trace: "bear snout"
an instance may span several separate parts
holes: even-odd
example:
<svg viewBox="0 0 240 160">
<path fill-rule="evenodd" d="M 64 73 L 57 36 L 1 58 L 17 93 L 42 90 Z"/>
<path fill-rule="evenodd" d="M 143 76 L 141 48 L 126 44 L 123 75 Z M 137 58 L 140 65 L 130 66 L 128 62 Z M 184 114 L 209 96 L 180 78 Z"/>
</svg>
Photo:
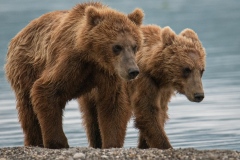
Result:
<svg viewBox="0 0 240 160">
<path fill-rule="evenodd" d="M 133 68 L 135 69 L 132 68 L 128 70 L 129 79 L 133 79 L 136 78 L 139 73 L 139 69 Z"/>
<path fill-rule="evenodd" d="M 204 93 L 195 93 L 194 96 L 194 101 L 197 102 L 201 102 L 204 98 Z"/>
</svg>

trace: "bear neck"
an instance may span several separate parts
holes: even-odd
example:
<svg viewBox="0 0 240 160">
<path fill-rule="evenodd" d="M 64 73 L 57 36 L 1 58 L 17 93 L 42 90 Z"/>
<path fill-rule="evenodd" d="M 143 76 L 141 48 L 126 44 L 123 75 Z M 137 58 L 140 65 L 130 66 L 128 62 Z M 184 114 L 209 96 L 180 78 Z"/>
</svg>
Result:
<svg viewBox="0 0 240 160">
<path fill-rule="evenodd" d="M 153 82 L 160 88 L 167 87 L 172 85 L 172 79 L 171 74 L 168 73 L 168 71 L 167 67 L 169 67 L 168 61 L 169 63 L 169 57 L 170 53 L 163 52 L 166 50 L 162 50 L 162 49 L 160 50 L 154 54 L 153 54 L 149 60 L 146 64 L 144 71 L 146 75 L 147 76 L 152 79 Z"/>
<path fill-rule="evenodd" d="M 158 75 L 157 76 L 153 75 L 150 73 L 146 73 L 146 76 L 150 78 L 151 80 L 155 85 L 156 86 L 159 88 L 169 88 L 167 87 L 171 86 L 171 79 L 170 81 L 169 77 L 166 76 L 168 75 L 163 72 L 158 72 Z"/>
</svg>

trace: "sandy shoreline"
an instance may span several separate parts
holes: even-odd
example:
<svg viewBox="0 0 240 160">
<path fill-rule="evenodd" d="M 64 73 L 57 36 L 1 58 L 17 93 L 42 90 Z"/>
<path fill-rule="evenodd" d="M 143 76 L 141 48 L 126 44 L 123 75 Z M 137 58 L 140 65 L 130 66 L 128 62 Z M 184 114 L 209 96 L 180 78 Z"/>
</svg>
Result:
<svg viewBox="0 0 240 160">
<path fill-rule="evenodd" d="M 150 159 L 162 159 L 166 160 L 181 159 L 187 159 L 196 160 L 200 159 L 207 160 L 205 159 L 215 160 L 219 159 L 224 160 L 231 160 L 240 159 L 240 151 L 226 150 L 197 150 L 192 148 L 180 149 L 158 150 L 160 149 L 149 149 L 143 150 L 135 148 L 131 148 L 127 149 L 123 148 L 103 149 L 96 149 L 84 147 L 77 147 L 66 149 L 59 149 L 55 150 L 36 147 L 8 147 L 4 148 L 0 148 L 0 160 L 17 159 L 27 160 L 28 159 L 34 160 L 35 159 L 53 159 L 64 160 L 87 159 L 143 159 L 141 160 Z"/>
</svg>

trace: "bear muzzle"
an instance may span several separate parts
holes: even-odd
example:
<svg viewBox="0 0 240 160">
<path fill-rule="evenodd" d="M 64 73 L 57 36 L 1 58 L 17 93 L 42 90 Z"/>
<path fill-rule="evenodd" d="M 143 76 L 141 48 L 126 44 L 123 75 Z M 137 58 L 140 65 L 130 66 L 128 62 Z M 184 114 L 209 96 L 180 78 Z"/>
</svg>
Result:
<svg viewBox="0 0 240 160">
<path fill-rule="evenodd" d="M 194 102 L 201 102 L 204 98 L 204 93 L 195 93 L 194 96 Z"/>
<path fill-rule="evenodd" d="M 135 68 L 132 68 L 128 70 L 128 73 L 129 79 L 133 79 L 136 78 L 139 73 L 139 69 Z"/>
</svg>

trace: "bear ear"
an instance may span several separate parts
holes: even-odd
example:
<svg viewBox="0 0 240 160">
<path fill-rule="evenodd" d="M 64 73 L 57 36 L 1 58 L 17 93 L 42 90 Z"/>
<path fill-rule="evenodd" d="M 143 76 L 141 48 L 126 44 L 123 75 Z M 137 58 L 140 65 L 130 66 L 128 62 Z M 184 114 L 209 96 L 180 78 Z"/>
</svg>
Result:
<svg viewBox="0 0 240 160">
<path fill-rule="evenodd" d="M 167 46 L 173 44 L 174 40 L 175 40 L 176 36 L 175 32 L 169 27 L 164 27 L 161 32 L 163 33 L 161 33 L 162 39 L 164 46 Z"/>
<path fill-rule="evenodd" d="M 97 9 L 92 6 L 88 6 L 90 7 L 87 7 L 85 12 L 86 14 L 87 19 L 87 23 L 93 26 L 95 26 L 100 23 L 103 19 L 103 17 L 99 12 Z"/>
<path fill-rule="evenodd" d="M 181 36 L 186 37 L 192 39 L 192 41 L 198 41 L 199 39 L 197 34 L 192 30 L 187 28 L 188 29 L 184 29 L 180 34 Z"/>
<path fill-rule="evenodd" d="M 143 20 L 144 14 L 142 10 L 137 8 L 138 9 L 135 9 L 132 13 L 128 14 L 128 18 L 137 25 L 140 26 L 141 25 Z"/>
</svg>

